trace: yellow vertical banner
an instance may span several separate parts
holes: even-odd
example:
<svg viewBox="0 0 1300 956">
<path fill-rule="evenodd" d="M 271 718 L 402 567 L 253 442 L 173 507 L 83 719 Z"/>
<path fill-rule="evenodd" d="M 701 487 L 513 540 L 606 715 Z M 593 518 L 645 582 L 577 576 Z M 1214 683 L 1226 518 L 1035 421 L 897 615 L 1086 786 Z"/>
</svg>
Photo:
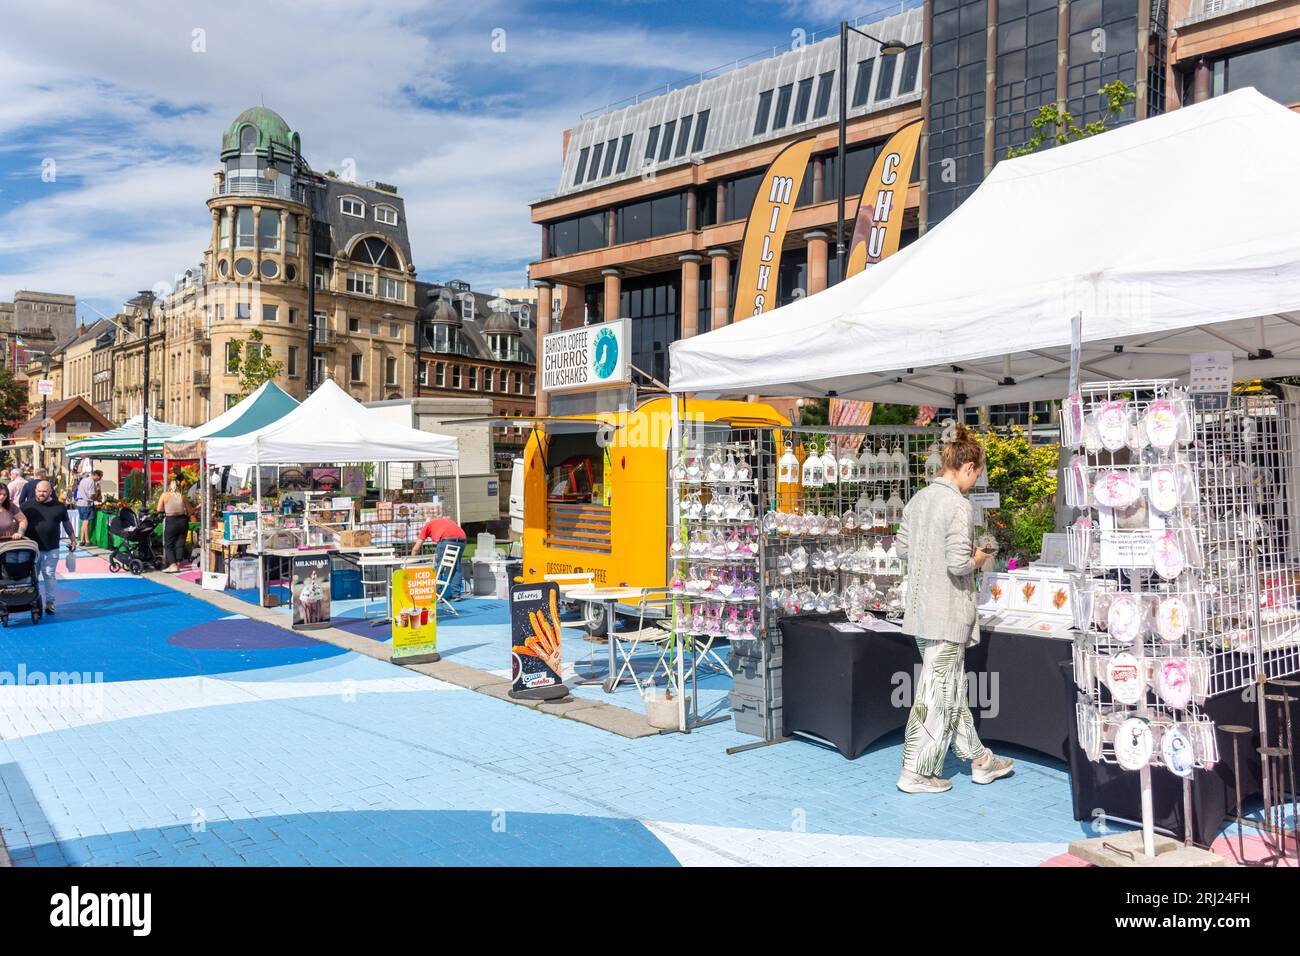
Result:
<svg viewBox="0 0 1300 956">
<path fill-rule="evenodd" d="M 778 276 L 783 242 L 806 171 L 814 140 L 810 137 L 789 144 L 773 160 L 761 182 L 745 230 L 739 262 L 733 322 L 769 311 L 776 307 Z"/>
<path fill-rule="evenodd" d="M 922 120 L 917 120 L 899 129 L 888 141 L 878 155 L 866 182 L 859 203 L 846 269 L 846 278 L 856 274 L 896 252 L 899 248 L 908 191 L 922 127 Z"/>
</svg>

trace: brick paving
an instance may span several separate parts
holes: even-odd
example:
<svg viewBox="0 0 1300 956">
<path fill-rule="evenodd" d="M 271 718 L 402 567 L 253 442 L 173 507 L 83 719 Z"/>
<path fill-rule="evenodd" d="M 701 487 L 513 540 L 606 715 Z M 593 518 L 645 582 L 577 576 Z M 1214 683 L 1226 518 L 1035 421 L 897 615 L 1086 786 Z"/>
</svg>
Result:
<svg viewBox="0 0 1300 956">
<path fill-rule="evenodd" d="M 381 642 L 360 638 L 375 655 L 310 640 L 148 580 L 86 573 L 83 561 L 53 619 L 0 631 L 0 672 L 100 674 L 74 701 L 58 686 L 0 686 L 0 831 L 14 865 L 540 864 L 651 865 L 1035 865 L 1058 855 L 1087 829 L 1070 818 L 1068 776 L 1060 763 L 1020 753 L 1017 774 L 990 787 L 975 787 L 961 764 L 951 762 L 952 793 L 909 797 L 894 789 L 901 742 L 891 737 L 852 763 L 811 743 L 792 742 L 727 757 L 725 748 L 751 741 L 723 723 L 692 732 L 632 738 L 497 699 L 430 675 L 436 666 L 404 669 L 384 662 Z M 509 639 L 499 603 L 475 600 L 461 618 L 440 623 L 440 650 L 462 669 L 507 666 Z"/>
</svg>

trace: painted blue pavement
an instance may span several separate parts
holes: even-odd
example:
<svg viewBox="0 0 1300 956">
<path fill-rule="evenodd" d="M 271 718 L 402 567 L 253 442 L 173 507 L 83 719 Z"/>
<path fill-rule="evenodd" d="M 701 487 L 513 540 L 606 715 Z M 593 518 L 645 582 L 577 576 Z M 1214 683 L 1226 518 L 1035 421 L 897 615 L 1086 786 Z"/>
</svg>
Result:
<svg viewBox="0 0 1300 956">
<path fill-rule="evenodd" d="M 85 672 L 102 674 L 102 680 L 112 682 L 217 673 L 315 660 L 344 653 L 340 648 L 305 640 L 276 627 L 247 621 L 221 620 L 225 615 L 213 606 L 138 577 L 116 576 L 109 578 L 76 577 L 60 582 L 57 615 L 45 617 L 38 626 L 21 617 L 0 632 L 0 672 L 16 673 L 21 664 L 29 672 Z"/>
<path fill-rule="evenodd" d="M 465 690 L 287 632 L 282 640 L 197 600 L 139 579 L 69 579 L 80 595 L 53 619 L 26 631 L 39 659 L 71 670 L 112 673 L 99 712 L 75 719 L 17 688 L 0 686 L 0 829 L 16 864 L 400 864 L 929 863 L 1035 863 L 1054 855 L 1085 829 L 1071 819 L 1067 773 L 1062 765 L 1021 754 L 1016 775 L 991 787 L 974 787 L 966 769 L 952 760 L 953 792 L 939 797 L 906 796 L 895 790 L 900 744 L 894 737 L 852 763 L 811 744 L 792 743 L 728 757 L 725 747 L 752 741 L 725 723 L 694 732 L 630 740 Z M 475 599 L 457 604 L 462 617 L 440 622 L 440 646 L 447 659 L 493 670 L 507 668 L 504 603 Z M 4 635 L 2 668 L 34 659 L 13 643 L 17 631 Z"/>
</svg>

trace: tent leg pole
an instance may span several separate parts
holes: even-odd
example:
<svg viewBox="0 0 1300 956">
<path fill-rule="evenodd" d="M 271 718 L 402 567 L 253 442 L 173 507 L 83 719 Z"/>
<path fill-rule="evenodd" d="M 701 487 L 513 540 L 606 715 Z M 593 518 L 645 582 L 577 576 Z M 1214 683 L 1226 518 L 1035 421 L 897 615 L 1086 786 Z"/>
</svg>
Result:
<svg viewBox="0 0 1300 956">
<path fill-rule="evenodd" d="M 201 523 L 199 531 L 200 555 L 200 565 L 201 575 L 206 574 L 210 569 L 209 555 L 210 501 L 210 479 L 206 455 L 200 457 L 199 475 L 201 500 Z"/>
<path fill-rule="evenodd" d="M 453 468 L 455 480 L 456 508 L 456 521 L 457 525 L 461 525 L 461 494 L 459 468 L 459 460 L 453 461 Z"/>
<path fill-rule="evenodd" d="M 258 585 L 259 607 L 265 606 L 265 562 L 263 552 L 262 515 L 262 493 L 260 477 L 260 456 L 258 463 L 254 465 L 255 471 L 255 512 L 258 573 L 257 572 Z"/>
</svg>

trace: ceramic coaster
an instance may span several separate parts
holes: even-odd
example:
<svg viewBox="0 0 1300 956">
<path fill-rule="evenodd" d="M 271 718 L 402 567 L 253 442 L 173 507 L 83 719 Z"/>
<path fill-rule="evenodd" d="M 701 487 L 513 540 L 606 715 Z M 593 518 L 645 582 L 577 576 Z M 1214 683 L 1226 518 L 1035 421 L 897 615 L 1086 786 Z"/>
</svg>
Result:
<svg viewBox="0 0 1300 956">
<path fill-rule="evenodd" d="M 1152 446 L 1162 451 L 1166 451 L 1174 445 L 1178 438 L 1179 426 L 1175 406 L 1169 400 L 1159 400 L 1151 403 L 1146 412 L 1144 425 L 1146 434 Z"/>
<path fill-rule="evenodd" d="M 1135 771 L 1147 766 L 1154 749 L 1153 735 L 1149 723 L 1141 718 L 1133 717 L 1124 721 L 1118 729 L 1114 744 L 1117 761 L 1122 768 Z"/>
<path fill-rule="evenodd" d="M 1154 469 L 1151 474 L 1148 484 L 1148 498 L 1152 507 L 1161 514 L 1169 514 L 1177 509 L 1181 501 L 1179 477 L 1173 468 L 1165 466 Z"/>
<path fill-rule="evenodd" d="M 1111 600 L 1107 613 L 1107 631 L 1113 639 L 1127 645 L 1131 644 L 1140 636 L 1142 628 L 1142 609 L 1137 599 L 1132 594 L 1118 594 Z"/>
<path fill-rule="evenodd" d="M 1106 450 L 1114 452 L 1126 447 L 1128 442 L 1128 402 L 1124 400 L 1103 402 L 1094 413 L 1096 419 L 1097 429 L 1101 444 Z"/>
<path fill-rule="evenodd" d="M 1195 758 L 1192 741 L 1178 726 L 1172 726 L 1164 730 L 1161 742 L 1161 751 L 1164 764 L 1172 772 L 1182 778 L 1190 777 L 1195 769 Z"/>
<path fill-rule="evenodd" d="M 1113 655 L 1107 663 L 1106 674 L 1106 684 L 1115 700 L 1120 703 L 1128 705 L 1136 704 L 1145 692 L 1145 681 L 1142 674 L 1142 670 L 1136 657 L 1126 650 Z"/>
<path fill-rule="evenodd" d="M 1186 603 L 1181 597 L 1171 596 L 1163 599 L 1158 606 L 1156 614 L 1156 628 L 1161 639 L 1167 643 L 1175 643 L 1181 640 L 1185 636 L 1189 623 L 1189 610 Z"/>
<path fill-rule="evenodd" d="M 1101 505 L 1114 508 L 1127 509 L 1137 502 L 1141 493 L 1140 485 L 1129 472 L 1113 470 L 1102 473 L 1093 486 L 1093 496 Z"/>
<path fill-rule="evenodd" d="M 1152 558 L 1154 568 L 1161 577 L 1167 580 L 1171 580 L 1177 577 L 1185 568 L 1185 557 L 1177 535 L 1174 531 L 1166 531 L 1153 534 Z"/>
<path fill-rule="evenodd" d="M 1158 665 L 1157 676 L 1157 690 L 1162 700 L 1171 708 L 1181 710 L 1187 706 L 1192 696 L 1192 686 L 1186 660 L 1174 658 L 1163 661 Z"/>
</svg>

